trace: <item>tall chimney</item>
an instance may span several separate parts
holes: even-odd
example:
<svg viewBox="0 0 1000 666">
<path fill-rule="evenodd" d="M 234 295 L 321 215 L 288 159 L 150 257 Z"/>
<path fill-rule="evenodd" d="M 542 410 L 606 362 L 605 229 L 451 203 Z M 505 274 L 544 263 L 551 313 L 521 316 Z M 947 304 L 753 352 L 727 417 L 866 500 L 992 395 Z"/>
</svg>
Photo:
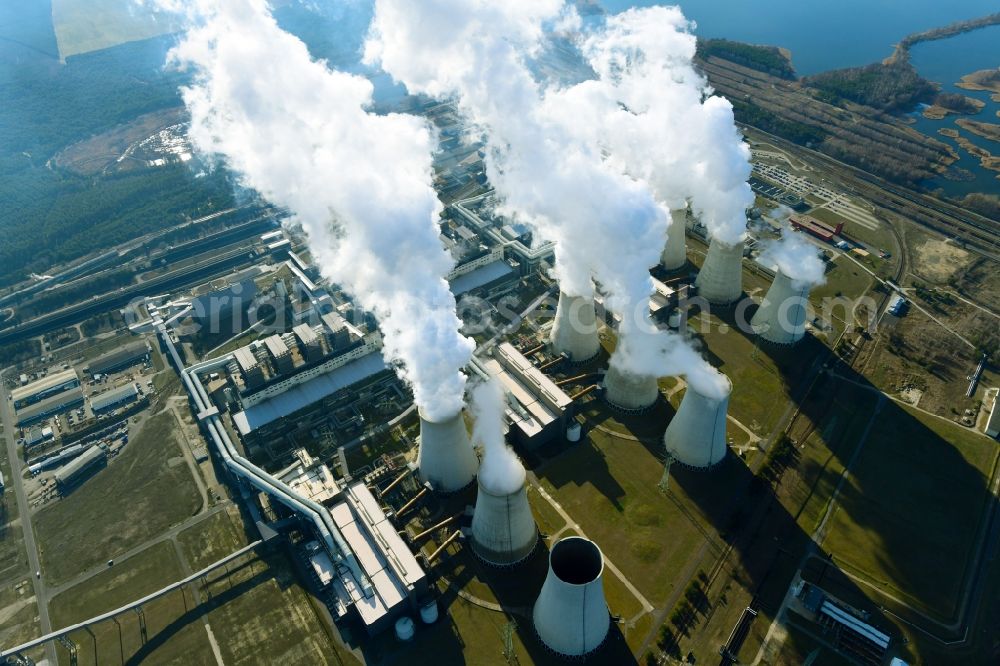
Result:
<svg viewBox="0 0 1000 666">
<path fill-rule="evenodd" d="M 610 628 L 610 618 L 603 588 L 604 557 L 595 543 L 580 537 L 567 537 L 556 543 L 549 554 L 549 570 L 533 610 L 534 626 L 541 641 L 550 649 L 562 655 L 573 657 L 583 656 L 595 650 L 604 642 Z"/>
<path fill-rule="evenodd" d="M 509 494 L 499 493 L 487 488 L 480 477 L 478 484 L 478 493 L 473 516 L 471 546 L 474 552 L 484 561 L 497 566 L 510 566 L 523 560 L 533 551 L 538 539 L 538 531 L 528 502 L 526 485 L 522 484 L 519 490 Z"/>
<path fill-rule="evenodd" d="M 732 246 L 713 238 L 710 244 L 703 266 L 696 279 L 695 283 L 698 288 L 698 294 L 710 303 L 717 305 L 728 305 L 739 299 L 742 293 L 742 259 L 744 247 L 742 241 Z"/>
<path fill-rule="evenodd" d="M 809 287 L 807 283 L 793 280 L 778 270 L 773 282 L 760 306 L 751 320 L 751 326 L 756 333 L 766 340 L 778 344 L 793 344 L 801 340 L 805 333 L 806 307 L 808 301 Z"/>
<path fill-rule="evenodd" d="M 417 462 L 420 480 L 429 484 L 437 492 L 449 493 L 457 491 L 469 485 L 474 479 L 478 470 L 479 462 L 472 445 L 461 410 L 453 416 L 439 421 L 430 421 L 420 409 L 420 437 Z"/>
<path fill-rule="evenodd" d="M 644 410 L 654 405 L 659 396 L 658 378 L 650 375 L 636 375 L 619 369 L 612 363 L 604 376 L 605 399 L 613 406 L 628 412 L 635 412 Z"/>
<path fill-rule="evenodd" d="M 680 407 L 665 431 L 663 439 L 667 453 L 676 461 L 686 466 L 698 468 L 709 468 L 724 459 L 727 448 L 726 435 L 728 400 L 733 386 L 727 377 L 728 387 L 723 397 L 719 398 L 707 395 L 697 390 L 689 383 Z"/>
<path fill-rule="evenodd" d="M 600 349 L 597 320 L 593 298 L 573 296 L 560 292 L 556 315 L 550 334 L 550 340 L 556 353 L 567 354 L 571 362 L 584 362 L 597 355 Z"/>
<path fill-rule="evenodd" d="M 680 270 L 687 262 L 686 249 L 686 237 L 685 233 L 687 212 L 686 208 L 670 209 L 670 221 L 668 227 L 666 244 L 661 255 L 661 263 L 666 270 L 671 271 Z"/>
</svg>

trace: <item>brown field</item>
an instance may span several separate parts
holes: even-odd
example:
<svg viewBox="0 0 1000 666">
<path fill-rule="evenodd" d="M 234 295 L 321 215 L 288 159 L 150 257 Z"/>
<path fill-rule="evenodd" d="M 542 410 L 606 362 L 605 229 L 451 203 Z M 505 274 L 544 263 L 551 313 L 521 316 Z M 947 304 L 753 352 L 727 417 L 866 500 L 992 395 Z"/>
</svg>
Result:
<svg viewBox="0 0 1000 666">
<path fill-rule="evenodd" d="M 71 145 L 64 149 L 53 158 L 55 165 L 83 175 L 94 175 L 114 166 L 125 168 L 128 164 L 128 160 L 116 163 L 129 146 L 150 136 L 161 129 L 183 121 L 187 117 L 183 108 L 175 108 L 145 114 L 112 129 Z"/>
</svg>

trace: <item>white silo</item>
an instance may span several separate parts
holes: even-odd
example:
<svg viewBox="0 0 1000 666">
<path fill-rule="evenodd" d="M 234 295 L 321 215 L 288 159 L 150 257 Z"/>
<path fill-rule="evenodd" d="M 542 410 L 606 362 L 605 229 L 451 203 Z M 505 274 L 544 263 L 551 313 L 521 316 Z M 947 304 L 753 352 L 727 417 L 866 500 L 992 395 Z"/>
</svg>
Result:
<svg viewBox="0 0 1000 666">
<path fill-rule="evenodd" d="M 804 337 L 809 289 L 809 284 L 804 281 L 792 280 L 778 269 L 773 282 L 760 306 L 751 320 L 752 329 L 764 339 L 777 344 L 793 344 Z"/>
<path fill-rule="evenodd" d="M 710 303 L 718 305 L 726 305 L 737 301 L 742 293 L 742 259 L 744 246 L 742 242 L 732 245 L 713 239 L 710 244 L 704 263 L 696 279 L 695 283 L 698 288 L 698 294 Z"/>
<path fill-rule="evenodd" d="M 550 340 L 555 351 L 560 354 L 566 354 L 572 362 L 582 362 L 590 359 L 597 355 L 600 349 L 597 319 L 593 297 L 572 296 L 560 291 L 556 314 L 550 334 Z"/>
<path fill-rule="evenodd" d="M 686 234 L 685 236 L 687 208 L 670 209 L 670 219 L 667 232 L 667 240 L 661 256 L 661 263 L 667 271 L 676 271 L 683 267 L 687 261 L 686 250 Z"/>
<path fill-rule="evenodd" d="M 435 421 L 429 420 L 421 409 L 420 414 L 420 437 L 417 460 L 419 475 L 422 482 L 429 483 L 435 491 L 447 493 L 457 491 L 472 483 L 478 470 L 479 461 L 473 448 L 461 411 L 446 419 Z"/>
<path fill-rule="evenodd" d="M 568 537 L 557 542 L 550 551 L 548 573 L 533 609 L 533 622 L 539 638 L 550 649 L 565 656 L 579 657 L 594 651 L 605 641 L 610 625 L 610 617 L 603 589 L 604 557 L 595 543 L 580 537 Z"/>
<path fill-rule="evenodd" d="M 639 375 L 618 369 L 615 365 L 611 363 L 604 377 L 605 398 L 607 402 L 616 407 L 625 411 L 639 411 L 644 410 L 654 405 L 659 396 L 658 377 L 647 375 Z"/>
<path fill-rule="evenodd" d="M 528 502 L 526 485 L 522 484 L 519 490 L 505 494 L 489 489 L 480 477 L 478 485 L 478 493 L 473 516 L 471 546 L 475 553 L 486 562 L 498 566 L 509 566 L 519 562 L 532 553 L 538 539 L 538 531 Z"/>
<path fill-rule="evenodd" d="M 689 467 L 708 468 L 720 462 L 726 455 L 726 435 L 728 403 L 732 388 L 731 382 L 726 377 L 726 386 L 721 395 L 712 396 L 708 391 L 700 391 L 689 383 L 680 407 L 665 431 L 663 438 L 666 451 L 673 460 Z"/>
</svg>

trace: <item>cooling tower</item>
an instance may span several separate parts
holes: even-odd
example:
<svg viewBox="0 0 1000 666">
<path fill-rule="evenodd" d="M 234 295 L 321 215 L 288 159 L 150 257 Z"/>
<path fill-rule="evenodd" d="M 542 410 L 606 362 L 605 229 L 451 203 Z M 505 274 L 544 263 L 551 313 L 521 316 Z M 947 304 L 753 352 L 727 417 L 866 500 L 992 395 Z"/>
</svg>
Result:
<svg viewBox="0 0 1000 666">
<path fill-rule="evenodd" d="M 667 233 L 667 241 L 661 256 L 661 263 L 667 271 L 676 271 L 683 267 L 687 261 L 686 252 L 686 238 L 685 234 L 687 210 L 683 208 L 670 210 L 670 220 Z"/>
<path fill-rule="evenodd" d="M 658 379 L 654 376 L 644 375 L 636 375 L 619 370 L 612 363 L 604 377 L 605 398 L 611 405 L 626 411 L 640 411 L 651 407 L 659 397 Z"/>
<path fill-rule="evenodd" d="M 689 467 L 708 468 L 721 461 L 726 455 L 726 441 L 727 411 L 731 385 L 727 378 L 728 387 L 723 397 L 718 399 L 703 394 L 695 389 L 689 384 L 681 405 L 665 431 L 663 439 L 667 453 L 676 461 Z"/>
<path fill-rule="evenodd" d="M 556 315 L 550 334 L 550 340 L 556 353 L 567 355 L 572 362 L 582 362 L 592 358 L 598 354 L 600 347 L 597 322 L 594 303 L 592 298 L 573 296 L 560 292 Z"/>
<path fill-rule="evenodd" d="M 775 278 L 764 299 L 751 321 L 752 329 L 764 339 L 777 344 L 794 344 L 804 336 L 809 287 L 807 283 L 792 280 L 779 270 L 775 273 Z"/>
<path fill-rule="evenodd" d="M 472 446 L 461 411 L 449 418 L 438 421 L 429 421 L 421 410 L 420 415 L 420 438 L 417 463 L 421 481 L 430 484 L 435 491 L 447 493 L 459 490 L 471 483 L 475 477 L 478 469 L 479 461 Z"/>
<path fill-rule="evenodd" d="M 548 573 L 533 610 L 534 626 L 541 641 L 550 649 L 565 656 L 578 657 L 588 654 L 600 646 L 606 638 L 610 624 L 609 612 L 604 596 L 602 575 L 604 566 L 603 555 L 595 543 L 580 537 L 568 537 L 557 542 L 550 552 Z"/>
<path fill-rule="evenodd" d="M 475 553 L 482 559 L 491 564 L 498 566 L 507 566 L 515 564 L 527 557 L 533 551 L 538 539 L 538 533 L 528 501 L 526 485 L 522 485 L 518 491 L 510 494 L 496 493 L 486 487 L 480 478 L 478 486 L 478 493 L 473 516 L 471 545 Z"/>
<path fill-rule="evenodd" d="M 742 266 L 743 244 L 729 245 L 713 239 L 710 244 L 703 266 L 696 279 L 699 295 L 710 303 L 718 305 L 725 305 L 730 304 L 738 300 L 742 292 Z"/>
</svg>

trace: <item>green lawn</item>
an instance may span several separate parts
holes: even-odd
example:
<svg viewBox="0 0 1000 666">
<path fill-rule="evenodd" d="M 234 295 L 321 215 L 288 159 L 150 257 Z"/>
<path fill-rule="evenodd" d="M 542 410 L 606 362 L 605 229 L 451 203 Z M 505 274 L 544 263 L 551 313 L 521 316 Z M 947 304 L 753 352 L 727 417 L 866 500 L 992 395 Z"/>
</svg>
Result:
<svg viewBox="0 0 1000 666">
<path fill-rule="evenodd" d="M 167 33 L 176 29 L 176 23 L 163 13 L 152 11 L 149 5 L 139 6 L 131 0 L 52 0 L 52 15 L 60 56 L 64 60 L 70 56 L 107 48 L 127 42 L 141 40 Z"/>
<path fill-rule="evenodd" d="M 704 548 L 713 553 L 723 545 L 708 517 L 731 499 L 728 492 L 707 493 L 708 487 L 731 488 L 731 479 L 726 476 L 737 471 L 740 464 L 734 461 L 709 473 L 685 473 L 682 481 L 673 478 L 668 496 L 658 490 L 664 464 L 642 443 L 591 430 L 589 438 L 548 464 L 538 475 L 546 489 L 601 548 L 605 554 L 653 604 L 662 604 L 676 587 L 685 587 L 687 580 L 678 575 L 692 558 Z"/>
<path fill-rule="evenodd" d="M 887 402 L 875 424 L 840 499 L 824 546 L 847 571 L 859 573 L 877 587 L 907 600 L 910 605 L 944 620 L 951 619 L 977 538 L 980 522 L 989 496 L 986 485 L 997 459 L 998 448 L 996 442 L 936 418 Z"/>
<path fill-rule="evenodd" d="M 201 500 L 194 480 L 175 439 L 176 420 L 171 412 L 162 412 L 148 420 L 116 459 L 68 496 L 40 511 L 34 519 L 45 575 L 51 584 L 62 582 L 159 534 L 169 527 L 193 515 L 201 507 Z"/>
</svg>

